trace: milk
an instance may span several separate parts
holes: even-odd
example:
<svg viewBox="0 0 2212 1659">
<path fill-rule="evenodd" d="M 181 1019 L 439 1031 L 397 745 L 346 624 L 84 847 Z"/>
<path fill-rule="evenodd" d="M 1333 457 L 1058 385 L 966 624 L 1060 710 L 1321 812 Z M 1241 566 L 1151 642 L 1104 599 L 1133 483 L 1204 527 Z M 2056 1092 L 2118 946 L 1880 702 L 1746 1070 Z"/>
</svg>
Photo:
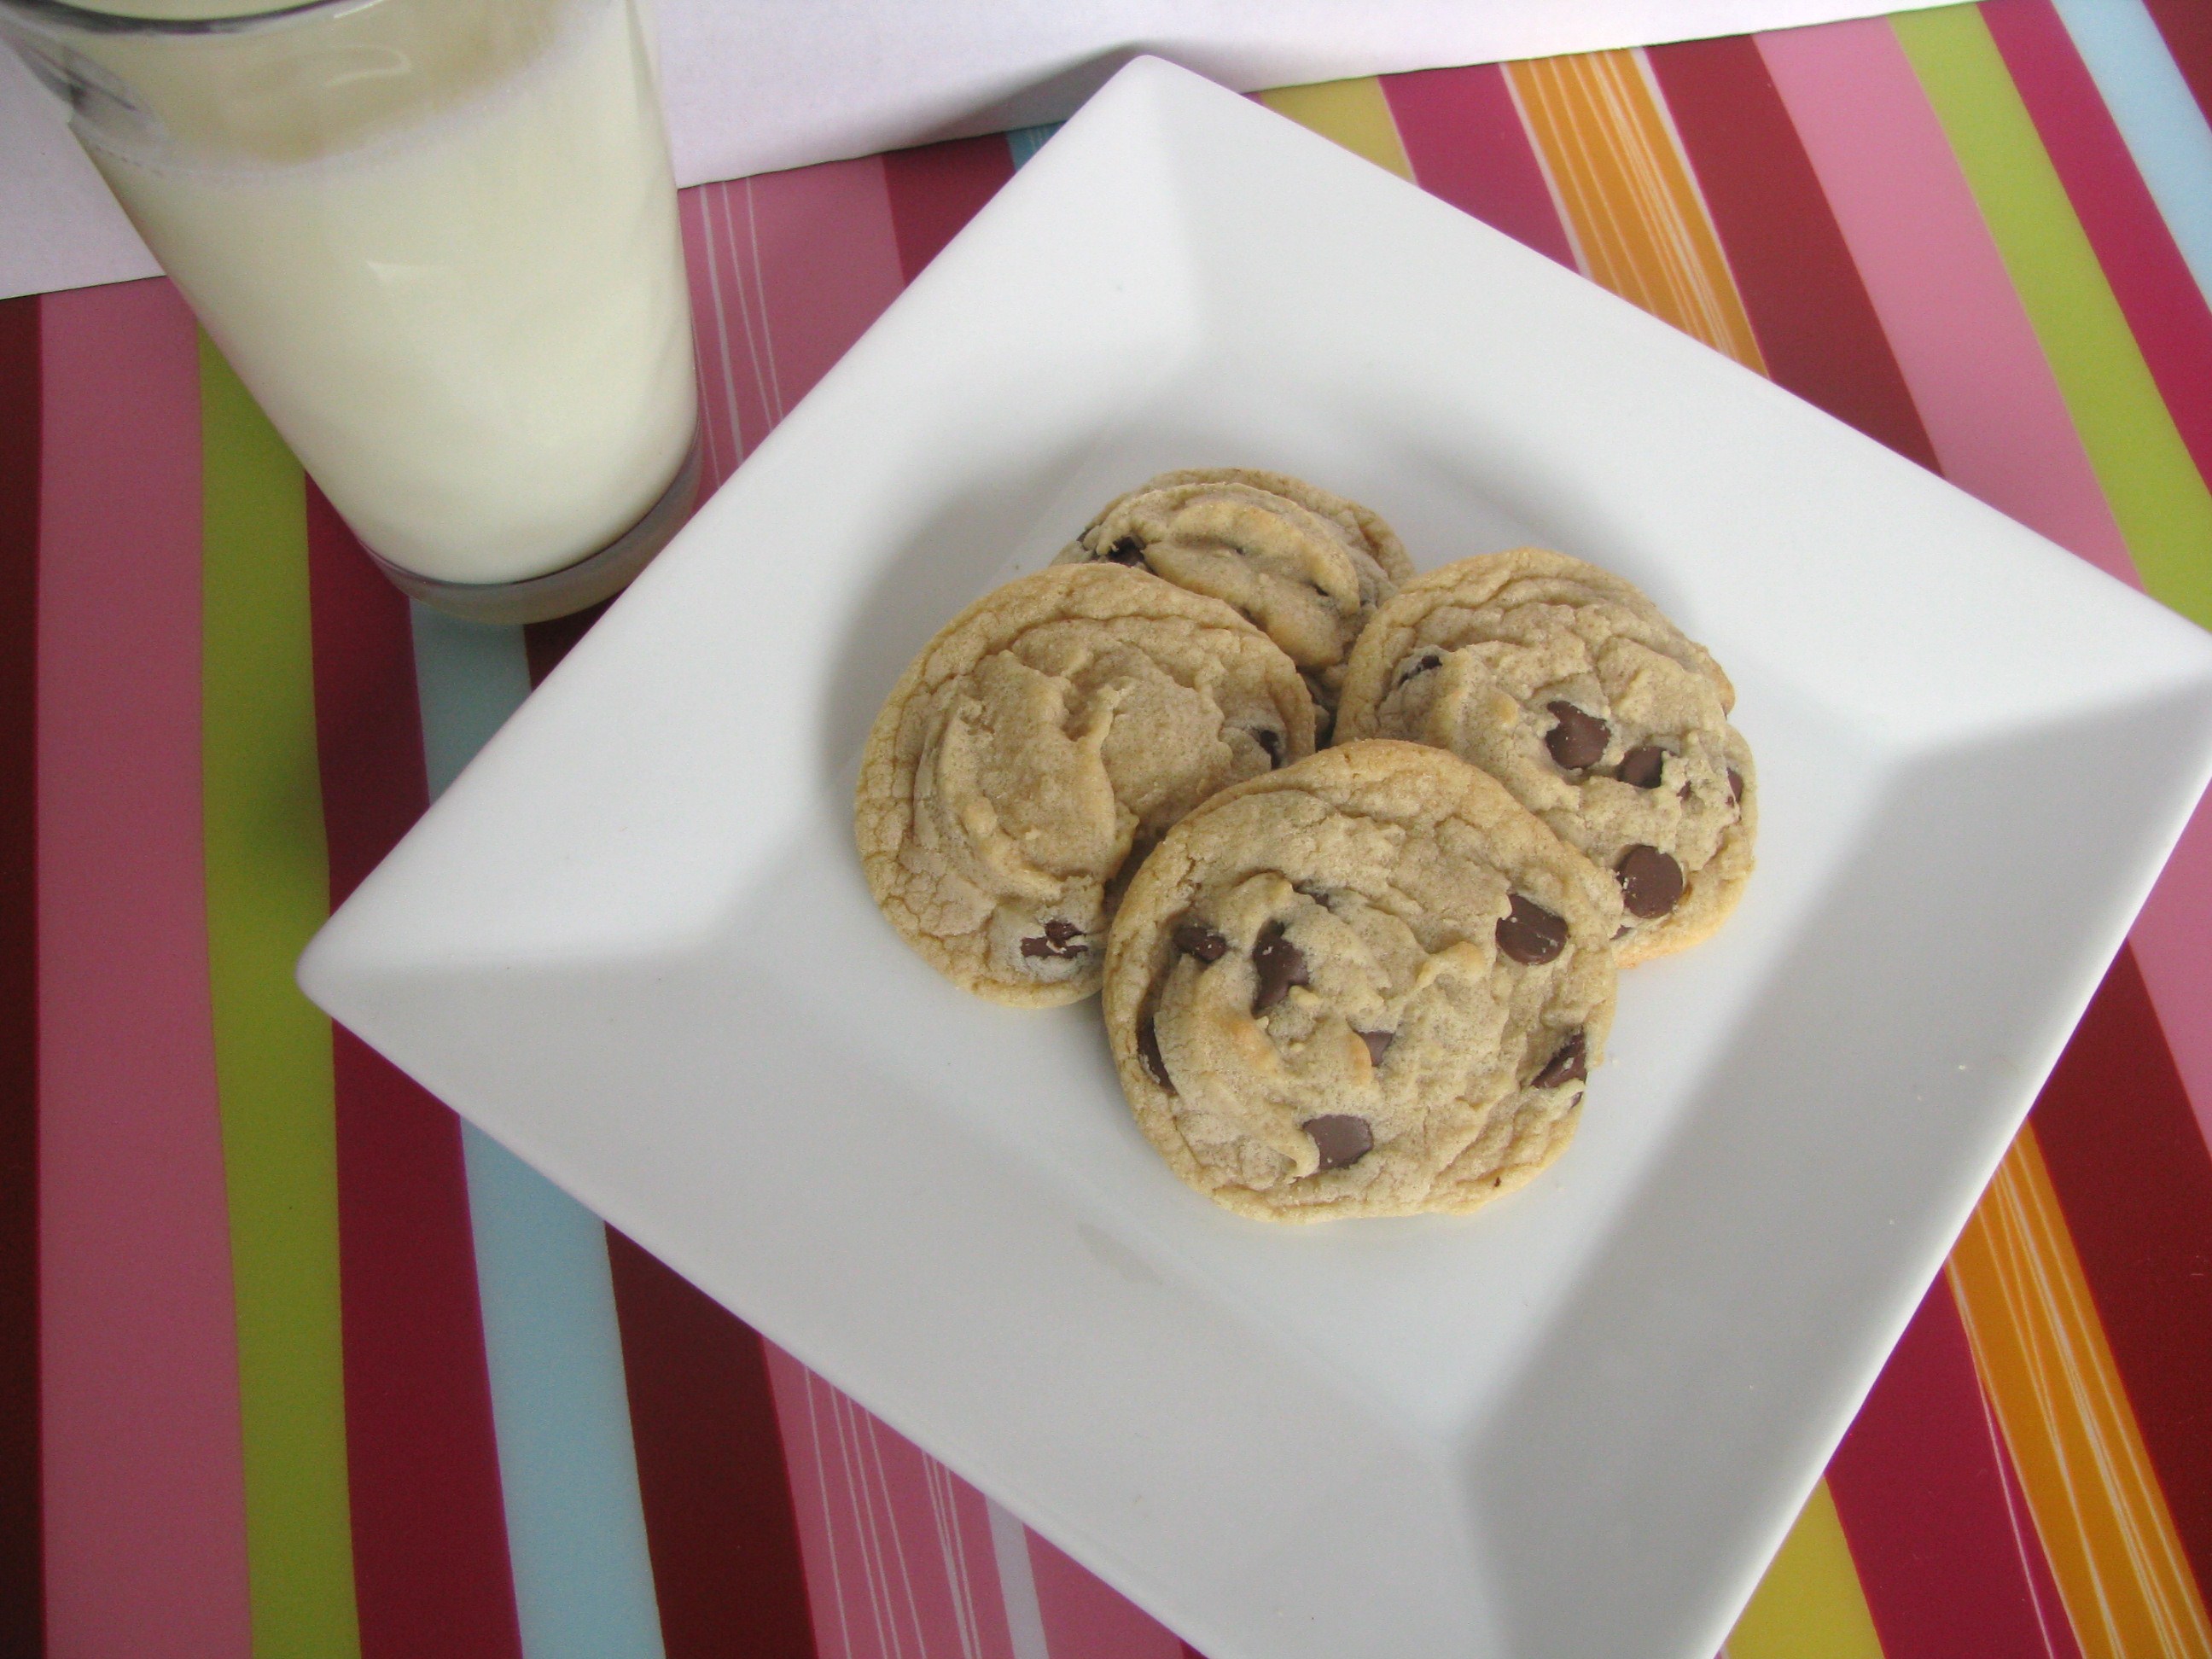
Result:
<svg viewBox="0 0 2212 1659">
<path fill-rule="evenodd" d="M 90 43 L 119 78 L 118 98 L 148 112 L 76 127 L 114 192 L 246 383 L 331 501 L 366 543 L 391 562 L 440 580 L 479 584 L 522 580 L 568 565 L 620 536 L 665 491 L 686 459 L 696 418 L 689 314 L 671 175 L 647 43 L 630 0 L 397 0 L 334 26 L 355 30 L 311 64 L 312 95 L 287 96 L 279 77 L 301 74 L 283 41 L 211 40 L 202 53 L 118 38 Z M 222 0 L 111 0 L 111 10 L 211 15 Z"/>
</svg>

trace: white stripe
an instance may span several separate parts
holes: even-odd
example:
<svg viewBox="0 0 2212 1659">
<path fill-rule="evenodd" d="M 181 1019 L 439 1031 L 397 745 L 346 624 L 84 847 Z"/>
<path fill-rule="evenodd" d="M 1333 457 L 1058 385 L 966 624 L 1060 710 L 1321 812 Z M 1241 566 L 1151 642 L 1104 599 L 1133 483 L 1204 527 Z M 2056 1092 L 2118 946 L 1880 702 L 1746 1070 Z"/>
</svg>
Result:
<svg viewBox="0 0 2212 1659">
<path fill-rule="evenodd" d="M 816 1394 L 817 1380 L 811 1371 L 802 1371 L 812 1449 L 818 1508 L 828 1544 L 832 1593 L 837 1610 L 841 1643 L 845 1659 L 851 1659 L 854 1650 L 837 1544 L 836 1521 L 830 1511 L 826 1462 L 823 1456 Z"/>
<path fill-rule="evenodd" d="M 1018 1517 L 994 1501 L 987 1499 L 994 1554 L 1013 1659 L 1050 1659 L 1036 1586 L 1025 1528 Z"/>
</svg>

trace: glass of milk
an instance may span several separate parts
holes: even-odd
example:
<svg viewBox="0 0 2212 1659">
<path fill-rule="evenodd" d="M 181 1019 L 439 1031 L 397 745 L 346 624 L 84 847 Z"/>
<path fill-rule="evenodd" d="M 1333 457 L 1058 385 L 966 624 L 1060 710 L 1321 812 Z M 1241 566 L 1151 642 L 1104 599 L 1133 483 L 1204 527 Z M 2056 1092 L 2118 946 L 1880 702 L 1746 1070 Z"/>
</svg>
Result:
<svg viewBox="0 0 2212 1659">
<path fill-rule="evenodd" d="M 333 504 L 403 590 L 439 607 L 491 621 L 527 621 L 579 609 L 615 591 L 663 544 L 688 512 L 697 479 L 696 393 L 686 283 L 650 40 L 637 0 L 319 0 L 274 9 L 264 0 L 0 0 L 0 30 L 69 106 L 72 129 L 217 344 Z"/>
</svg>

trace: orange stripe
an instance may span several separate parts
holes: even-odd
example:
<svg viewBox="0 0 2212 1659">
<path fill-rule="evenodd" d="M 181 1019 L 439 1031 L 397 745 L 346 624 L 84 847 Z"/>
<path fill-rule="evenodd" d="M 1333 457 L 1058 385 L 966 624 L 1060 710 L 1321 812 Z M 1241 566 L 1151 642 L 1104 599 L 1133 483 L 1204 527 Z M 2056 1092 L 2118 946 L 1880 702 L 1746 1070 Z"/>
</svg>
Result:
<svg viewBox="0 0 2212 1659">
<path fill-rule="evenodd" d="M 1510 83 L 1567 222 L 1583 273 L 1622 297 L 1763 374 L 1765 368 L 1714 227 L 1641 52 L 1623 51 L 1519 62 L 1507 65 Z"/>
<path fill-rule="evenodd" d="M 1963 1233 L 1947 1267 L 1982 1378 L 2000 1422 L 2085 1659 L 2212 1655 L 2212 1632 L 2147 1455 L 2032 1127 L 2023 1128 Z"/>
</svg>

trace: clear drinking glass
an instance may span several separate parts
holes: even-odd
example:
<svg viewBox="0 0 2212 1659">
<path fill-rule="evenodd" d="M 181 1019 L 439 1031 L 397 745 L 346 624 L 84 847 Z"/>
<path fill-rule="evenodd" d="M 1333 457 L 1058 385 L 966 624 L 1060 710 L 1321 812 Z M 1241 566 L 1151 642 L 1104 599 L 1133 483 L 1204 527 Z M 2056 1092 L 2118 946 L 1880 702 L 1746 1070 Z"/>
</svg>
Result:
<svg viewBox="0 0 2212 1659">
<path fill-rule="evenodd" d="M 616 590 L 674 533 L 696 487 L 696 400 L 687 288 L 650 42 L 636 0 L 322 0 L 273 9 L 263 0 L 0 0 L 0 30 L 69 106 L 73 131 L 224 354 L 331 501 L 401 587 L 433 605 L 489 620 L 530 620 L 580 608 Z"/>
</svg>

